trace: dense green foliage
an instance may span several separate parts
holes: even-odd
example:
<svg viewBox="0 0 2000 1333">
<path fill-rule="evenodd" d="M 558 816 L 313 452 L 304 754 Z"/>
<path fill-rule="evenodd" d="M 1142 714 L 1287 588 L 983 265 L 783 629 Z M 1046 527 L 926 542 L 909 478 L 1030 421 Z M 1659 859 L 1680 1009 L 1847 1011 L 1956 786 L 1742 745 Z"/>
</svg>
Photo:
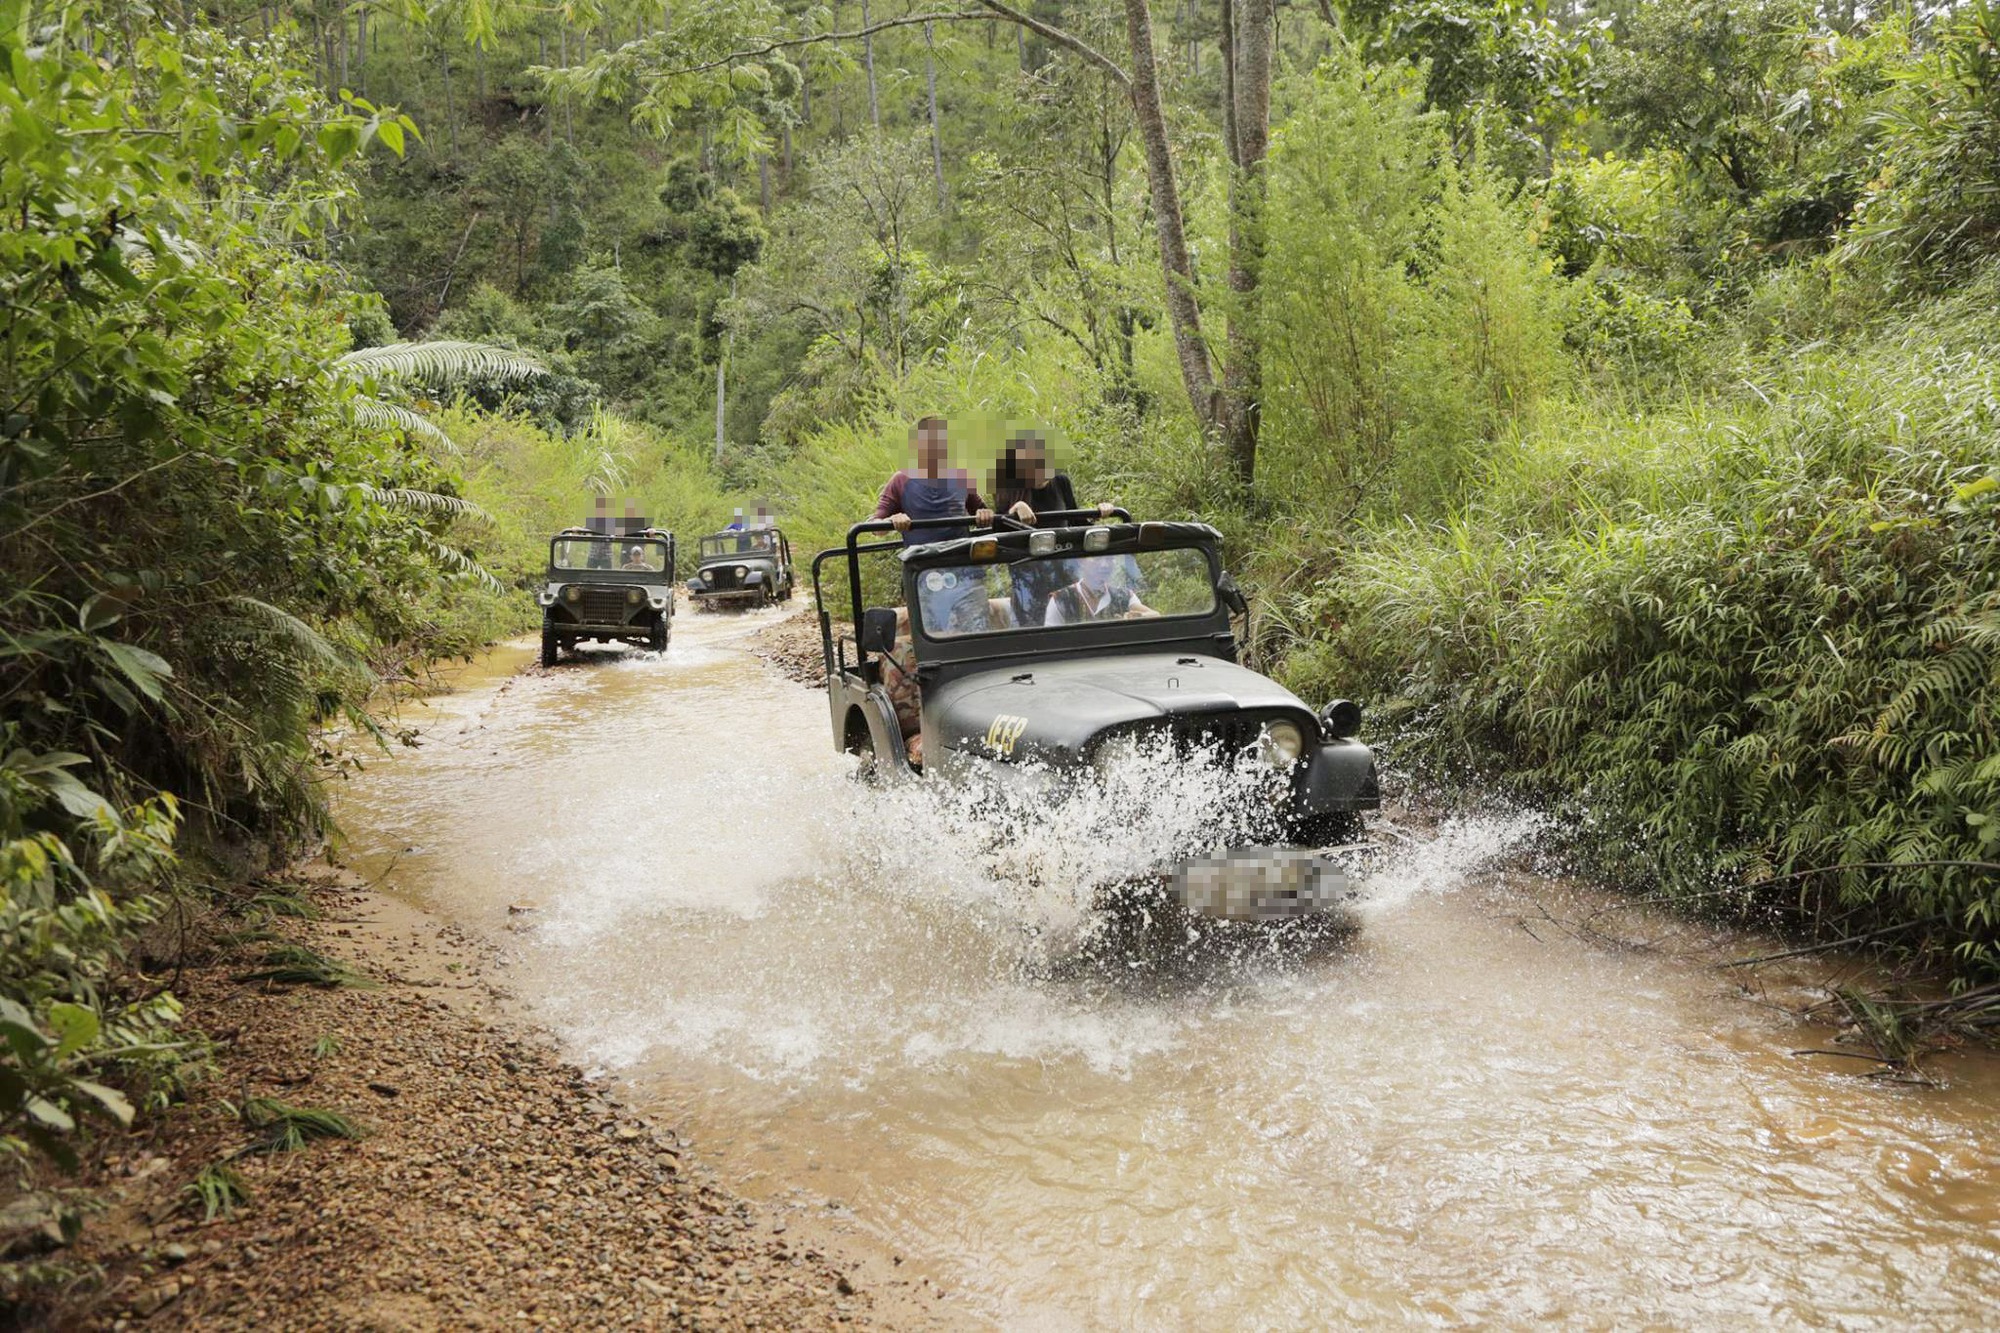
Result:
<svg viewBox="0 0 2000 1333">
<path fill-rule="evenodd" d="M 485 630 L 444 607 L 451 579 L 478 577 L 470 557 L 446 543 L 460 502 L 397 386 L 443 369 L 450 356 L 353 355 L 348 321 L 363 308 L 331 254 L 330 239 L 356 205 L 346 164 L 371 145 L 404 146 L 413 127 L 362 102 L 331 103 L 271 48 L 241 46 L 221 31 L 138 23 L 129 10 L 0 6 L 1 292 L 8 314 L 0 366 L 0 834 L 0 1146 L 28 1138 L 51 1150 L 86 1110 L 130 1117 L 127 1100 L 83 1073 L 113 1067 L 129 1087 L 170 1077 L 181 1055 L 170 1039 L 175 1002 L 127 971 L 183 844 L 283 844 L 313 833 L 324 819 L 326 768 L 315 729 L 336 717 L 371 726 L 365 708 L 383 663 L 476 647 Z M 131 39 L 95 57 L 89 43 L 117 19 Z M 489 356 L 481 371 L 516 374 L 517 362 Z"/>
</svg>

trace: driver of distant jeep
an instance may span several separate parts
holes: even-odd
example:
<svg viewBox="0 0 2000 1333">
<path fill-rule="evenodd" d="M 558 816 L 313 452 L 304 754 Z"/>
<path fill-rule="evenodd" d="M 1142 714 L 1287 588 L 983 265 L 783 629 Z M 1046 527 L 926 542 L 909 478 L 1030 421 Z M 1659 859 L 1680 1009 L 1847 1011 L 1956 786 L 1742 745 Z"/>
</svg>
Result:
<svg viewBox="0 0 2000 1333">
<path fill-rule="evenodd" d="M 1119 586 L 1114 578 L 1118 562 L 1110 556 L 1089 556 L 1076 560 L 1077 580 L 1050 595 L 1043 623 L 1048 627 L 1105 620 L 1153 616 L 1158 613 L 1143 603 L 1128 588 Z"/>
<path fill-rule="evenodd" d="M 647 572 L 650 568 L 650 564 L 643 546 L 633 545 L 627 549 L 625 562 L 622 568 L 627 572 Z"/>
</svg>

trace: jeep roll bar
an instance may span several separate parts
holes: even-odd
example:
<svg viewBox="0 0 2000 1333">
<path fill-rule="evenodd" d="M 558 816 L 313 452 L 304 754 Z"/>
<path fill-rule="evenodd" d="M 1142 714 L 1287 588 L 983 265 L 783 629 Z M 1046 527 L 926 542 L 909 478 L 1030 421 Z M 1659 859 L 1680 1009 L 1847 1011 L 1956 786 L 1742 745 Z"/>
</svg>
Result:
<svg viewBox="0 0 2000 1333">
<path fill-rule="evenodd" d="M 848 561 L 851 621 L 856 627 L 857 666 L 865 666 L 868 654 L 857 637 L 862 616 L 862 595 L 858 555 L 897 549 L 907 544 L 901 540 L 860 545 L 861 536 L 898 530 L 891 520 L 870 520 L 850 526 L 844 547 L 826 548 L 815 556 L 812 566 L 814 593 L 822 634 L 823 662 L 826 675 L 831 679 L 836 665 L 830 615 L 824 600 L 821 579 L 821 565 L 830 558 L 844 555 Z M 1042 527 L 1075 527 L 1105 521 L 1105 517 L 1098 508 L 1052 511 L 1038 515 L 1035 525 L 1024 524 L 1005 514 L 995 512 L 992 526 L 1004 525 L 1009 531 L 1032 531 Z M 980 527 L 974 514 L 930 519 L 909 519 L 908 530 Z M 1129 524 L 1131 514 L 1123 508 L 1113 507 L 1109 517 Z"/>
</svg>

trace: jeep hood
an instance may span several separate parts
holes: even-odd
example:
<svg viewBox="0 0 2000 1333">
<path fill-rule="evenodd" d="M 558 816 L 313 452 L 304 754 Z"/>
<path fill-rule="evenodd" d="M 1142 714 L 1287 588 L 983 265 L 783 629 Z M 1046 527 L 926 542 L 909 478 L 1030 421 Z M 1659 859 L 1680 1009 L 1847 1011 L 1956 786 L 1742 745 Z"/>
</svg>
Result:
<svg viewBox="0 0 2000 1333">
<path fill-rule="evenodd" d="M 963 676 L 927 691 L 926 730 L 950 748 L 1021 759 L 1033 754 L 1055 761 L 1080 758 L 1092 740 L 1107 730 L 1178 715 L 1253 710 L 1294 710 L 1310 720 L 1312 713 L 1293 693 L 1258 673 L 1215 657 L 1163 652 L 1026 663 Z"/>
</svg>

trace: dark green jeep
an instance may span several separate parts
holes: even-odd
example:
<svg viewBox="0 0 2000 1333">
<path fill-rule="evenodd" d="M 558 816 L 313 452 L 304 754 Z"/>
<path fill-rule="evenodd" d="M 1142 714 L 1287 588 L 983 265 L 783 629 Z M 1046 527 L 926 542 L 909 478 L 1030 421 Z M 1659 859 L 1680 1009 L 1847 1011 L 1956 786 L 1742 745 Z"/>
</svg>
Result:
<svg viewBox="0 0 2000 1333">
<path fill-rule="evenodd" d="M 541 663 L 553 667 L 562 651 L 588 640 L 631 644 L 662 652 L 667 648 L 673 612 L 675 545 L 672 533 L 650 528 L 627 535 L 604 535 L 573 527 L 551 539 L 547 578 L 538 599 L 543 609 Z"/>
<path fill-rule="evenodd" d="M 850 529 L 847 545 L 820 553 L 812 566 L 816 593 L 825 561 L 845 562 L 854 636 L 837 635 L 822 594 L 820 618 L 834 744 L 883 774 L 950 774 L 971 765 L 1038 760 L 1057 769 L 1102 763 L 1114 741 L 1165 741 L 1182 755 L 1262 762 L 1280 782 L 1279 822 L 1290 843 L 1317 848 L 1358 837 L 1361 813 L 1381 804 L 1373 753 L 1358 737 L 1360 709 L 1341 699 L 1315 711 L 1281 685 L 1239 664 L 1230 614 L 1244 610 L 1243 596 L 1220 564 L 1220 535 L 1205 523 L 1101 521 L 1095 511 L 1042 515 L 1042 527 L 966 535 L 922 545 L 861 541 L 891 525 L 872 521 Z M 899 612 L 863 606 L 861 560 L 872 552 L 893 552 L 898 563 L 920 703 L 896 697 Z M 913 764 L 897 705 L 921 732 L 920 763 Z M 916 528 L 966 526 L 956 518 L 913 523 Z"/>
<path fill-rule="evenodd" d="M 733 529 L 699 538 L 698 568 L 686 585 L 696 606 L 704 609 L 727 603 L 739 605 L 767 604 L 792 598 L 793 570 L 788 540 L 780 529 L 770 526 L 746 529 Z"/>
</svg>

